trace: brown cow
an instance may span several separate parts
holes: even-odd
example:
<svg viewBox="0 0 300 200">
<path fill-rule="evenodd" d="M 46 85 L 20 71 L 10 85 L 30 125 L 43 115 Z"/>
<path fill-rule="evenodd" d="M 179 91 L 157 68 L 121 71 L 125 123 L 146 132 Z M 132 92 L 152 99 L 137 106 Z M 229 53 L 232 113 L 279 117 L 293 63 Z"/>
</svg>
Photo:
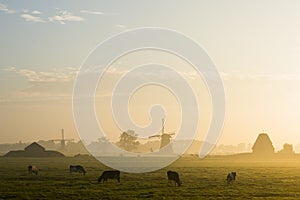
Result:
<svg viewBox="0 0 300 200">
<path fill-rule="evenodd" d="M 182 182 L 180 181 L 178 173 L 174 171 L 169 171 L 167 172 L 168 182 L 173 181 L 175 182 L 175 187 L 177 183 L 178 186 L 181 186 Z"/>
<path fill-rule="evenodd" d="M 71 174 L 73 172 L 83 173 L 84 176 L 86 172 L 84 169 L 81 165 L 70 165 L 69 169 Z"/>
<path fill-rule="evenodd" d="M 104 171 L 100 177 L 98 179 L 98 183 L 102 182 L 103 180 L 103 184 L 105 181 L 106 183 L 108 179 L 116 179 L 119 183 L 120 181 L 120 171 L 116 170 L 111 170 L 113 171 Z"/>
</svg>

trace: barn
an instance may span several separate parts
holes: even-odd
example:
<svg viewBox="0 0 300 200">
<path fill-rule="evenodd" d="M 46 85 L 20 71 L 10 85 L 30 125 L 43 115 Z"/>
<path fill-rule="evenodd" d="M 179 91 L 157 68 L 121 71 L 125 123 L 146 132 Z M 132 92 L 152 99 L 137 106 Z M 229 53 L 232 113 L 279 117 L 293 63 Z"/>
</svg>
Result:
<svg viewBox="0 0 300 200">
<path fill-rule="evenodd" d="M 4 157 L 63 157 L 65 156 L 61 153 L 57 151 L 47 151 L 44 147 L 39 144 L 35 142 L 33 142 L 23 150 L 11 151 L 4 155 Z"/>
</svg>

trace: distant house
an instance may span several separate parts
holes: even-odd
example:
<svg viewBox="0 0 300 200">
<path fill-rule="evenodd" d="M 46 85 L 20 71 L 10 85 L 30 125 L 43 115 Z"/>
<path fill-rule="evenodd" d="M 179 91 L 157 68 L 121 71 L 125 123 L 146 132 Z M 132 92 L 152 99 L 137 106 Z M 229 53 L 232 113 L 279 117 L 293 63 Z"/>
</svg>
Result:
<svg viewBox="0 0 300 200">
<path fill-rule="evenodd" d="M 257 138 L 252 148 L 254 154 L 258 156 L 267 156 L 272 155 L 276 152 L 274 152 L 274 148 L 272 143 L 267 133 L 261 133 Z"/>
<path fill-rule="evenodd" d="M 61 153 L 57 151 L 48 151 L 42 146 L 35 142 L 33 142 L 33 143 L 26 147 L 25 148 L 24 150 L 11 151 L 4 155 L 4 157 L 63 157 L 65 156 Z"/>
</svg>

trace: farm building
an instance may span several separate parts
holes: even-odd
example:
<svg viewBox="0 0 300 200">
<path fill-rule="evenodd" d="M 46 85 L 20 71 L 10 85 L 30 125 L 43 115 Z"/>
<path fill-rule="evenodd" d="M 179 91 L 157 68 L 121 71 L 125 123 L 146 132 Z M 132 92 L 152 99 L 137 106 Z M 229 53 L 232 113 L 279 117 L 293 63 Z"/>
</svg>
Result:
<svg viewBox="0 0 300 200">
<path fill-rule="evenodd" d="M 65 156 L 61 153 L 57 151 L 48 151 L 42 146 L 35 142 L 33 142 L 33 143 L 26 147 L 25 148 L 24 150 L 11 151 L 4 155 L 6 157 L 63 157 Z"/>
<path fill-rule="evenodd" d="M 274 148 L 272 143 L 267 133 L 261 133 L 257 138 L 252 148 L 254 154 L 258 156 L 264 156 L 273 155 L 274 153 Z"/>
</svg>

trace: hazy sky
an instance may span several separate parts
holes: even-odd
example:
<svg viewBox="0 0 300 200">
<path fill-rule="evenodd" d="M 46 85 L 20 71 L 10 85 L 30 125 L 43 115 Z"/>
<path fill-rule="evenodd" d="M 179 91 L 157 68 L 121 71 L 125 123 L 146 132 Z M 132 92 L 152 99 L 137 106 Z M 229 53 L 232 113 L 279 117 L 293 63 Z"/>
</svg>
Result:
<svg viewBox="0 0 300 200">
<path fill-rule="evenodd" d="M 280 148 L 284 142 L 295 144 L 300 143 L 300 31 L 300 1 L 238 1 L 179 1 L 76 1 L 34 1 L 0 0 L 0 137 L 0 143 L 60 138 L 60 129 L 65 127 L 67 138 L 78 138 L 73 120 L 71 99 L 73 83 L 76 72 L 90 51 L 99 43 L 112 35 L 128 29 L 147 26 L 162 27 L 177 30 L 192 38 L 206 49 L 218 68 L 224 83 L 226 98 L 226 118 L 223 131 L 219 143 L 231 144 L 246 143 L 253 143 L 260 131 L 267 130 L 275 146 Z M 176 129 L 175 123 L 169 123 L 166 128 L 171 131 Z"/>
</svg>

